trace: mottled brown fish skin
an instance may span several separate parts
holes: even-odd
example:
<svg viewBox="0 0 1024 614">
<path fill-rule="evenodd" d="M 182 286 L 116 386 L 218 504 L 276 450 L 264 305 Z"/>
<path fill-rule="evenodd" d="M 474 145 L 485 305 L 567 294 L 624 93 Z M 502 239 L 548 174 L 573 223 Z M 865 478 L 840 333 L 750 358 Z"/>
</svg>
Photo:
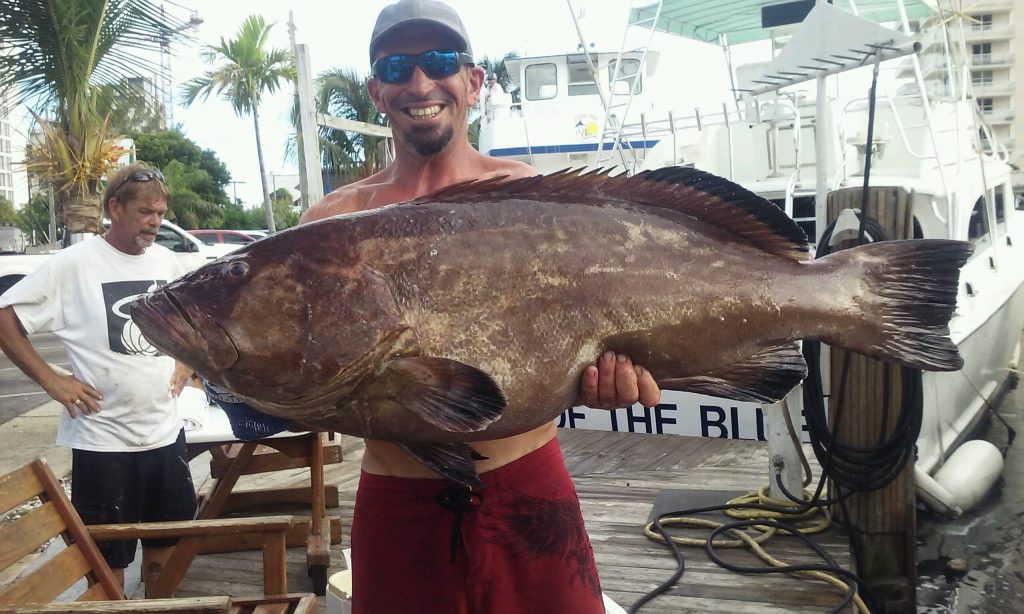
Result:
<svg viewBox="0 0 1024 614">
<path fill-rule="evenodd" d="M 169 285 L 149 298 L 143 329 L 154 344 L 188 363 L 213 382 L 239 394 L 264 411 L 309 425 L 376 439 L 436 442 L 488 440 L 524 432 L 548 421 L 573 403 L 580 374 L 606 349 L 626 353 L 661 381 L 697 375 L 727 367 L 770 346 L 797 339 L 820 338 L 856 349 L 867 347 L 875 317 L 860 299 L 866 292 L 861 263 L 848 257 L 808 264 L 765 252 L 697 219 L 671 211 L 655 211 L 619 200 L 576 202 L 562 198 L 525 197 L 487 201 L 401 204 L 309 224 L 258 242 Z M 509 400 L 500 418 L 482 431 L 451 433 L 415 416 L 394 400 L 404 382 L 379 376 L 390 357 L 415 355 L 445 357 L 477 368 L 493 377 Z M 228 338 L 238 357 L 231 365 L 209 358 L 206 349 L 168 334 L 164 324 L 177 318 L 170 308 L 189 313 L 192 323 L 206 322 L 202 336 L 223 346 Z"/>
</svg>

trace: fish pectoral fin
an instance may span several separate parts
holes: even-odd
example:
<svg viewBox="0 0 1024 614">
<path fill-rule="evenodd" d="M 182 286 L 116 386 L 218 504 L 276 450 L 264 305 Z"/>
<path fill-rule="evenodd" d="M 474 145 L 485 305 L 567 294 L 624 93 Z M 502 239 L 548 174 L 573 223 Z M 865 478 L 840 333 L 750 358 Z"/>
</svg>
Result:
<svg viewBox="0 0 1024 614">
<path fill-rule="evenodd" d="M 504 392 L 491 376 L 477 368 L 460 362 L 443 358 L 421 356 L 397 358 L 390 361 L 386 368 L 404 384 L 394 394 L 397 402 L 430 424 L 450 432 L 474 432 L 482 430 L 499 418 L 507 403 Z"/>
<path fill-rule="evenodd" d="M 430 444 L 422 443 L 400 442 L 397 444 L 408 454 L 424 465 L 445 478 L 462 484 L 472 488 L 480 488 L 484 485 L 480 480 L 473 461 L 486 459 L 468 445 L 464 443 Z"/>
<path fill-rule="evenodd" d="M 697 393 L 749 402 L 772 403 L 781 399 L 806 376 L 807 367 L 796 343 L 767 348 L 738 363 L 700 375 L 681 378 L 659 379 L 658 383 L 662 388 Z"/>
</svg>

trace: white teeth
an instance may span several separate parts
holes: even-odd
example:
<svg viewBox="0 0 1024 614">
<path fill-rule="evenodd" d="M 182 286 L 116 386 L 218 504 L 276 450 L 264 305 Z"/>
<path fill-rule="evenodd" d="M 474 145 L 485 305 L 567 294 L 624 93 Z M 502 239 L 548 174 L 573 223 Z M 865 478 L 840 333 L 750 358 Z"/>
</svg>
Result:
<svg viewBox="0 0 1024 614">
<path fill-rule="evenodd" d="M 407 111 L 412 117 L 422 119 L 427 119 L 431 118 L 440 112 L 442 106 L 438 105 L 425 108 L 412 108 Z"/>
</svg>

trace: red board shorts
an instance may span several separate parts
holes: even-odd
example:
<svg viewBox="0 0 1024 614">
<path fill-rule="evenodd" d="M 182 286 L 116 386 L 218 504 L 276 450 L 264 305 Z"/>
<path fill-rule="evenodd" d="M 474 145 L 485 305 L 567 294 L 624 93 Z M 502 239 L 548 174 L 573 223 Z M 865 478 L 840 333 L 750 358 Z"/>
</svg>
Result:
<svg viewBox="0 0 1024 614">
<path fill-rule="evenodd" d="M 476 492 L 440 479 L 409 479 L 362 473 L 356 500 L 352 532 L 353 614 L 604 614 L 599 578 L 574 487 L 556 439 L 528 455 L 480 476 L 486 487 Z"/>
</svg>

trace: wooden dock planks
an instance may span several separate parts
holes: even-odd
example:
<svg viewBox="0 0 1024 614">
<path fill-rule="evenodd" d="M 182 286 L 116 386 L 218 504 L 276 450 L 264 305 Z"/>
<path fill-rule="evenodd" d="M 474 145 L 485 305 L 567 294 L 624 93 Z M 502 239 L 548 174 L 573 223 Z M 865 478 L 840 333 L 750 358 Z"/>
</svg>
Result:
<svg viewBox="0 0 1024 614">
<path fill-rule="evenodd" d="M 768 478 L 765 443 L 756 442 L 579 430 L 561 430 L 559 436 L 570 472 L 574 476 L 605 592 L 625 608 L 670 576 L 676 565 L 667 548 L 644 537 L 641 529 L 659 492 L 664 489 L 718 490 L 744 492 L 760 487 Z M 701 548 L 686 548 L 687 571 L 680 583 L 642 609 L 643 613 L 815 614 L 829 610 L 839 599 L 838 591 L 821 583 L 781 575 L 749 576 L 736 574 L 716 566 Z M 197 557 L 177 593 L 181 596 L 258 594 L 259 552 L 237 552 Z M 342 568 L 342 549 L 347 547 L 362 447 L 360 440 L 342 435 L 344 462 L 324 468 L 327 485 L 339 485 L 339 507 L 329 511 L 342 517 L 342 543 L 332 546 L 332 572 Z M 239 489 L 299 486 L 309 476 L 300 471 L 286 471 L 241 478 Z M 819 562 L 792 538 L 775 537 L 766 547 L 773 555 L 788 562 Z M 304 549 L 292 548 L 288 549 L 288 583 L 291 590 L 307 590 L 311 583 L 306 574 Z M 834 530 L 817 538 L 841 564 L 849 568 L 850 560 L 845 536 Z M 735 563 L 757 565 L 760 560 L 747 551 L 724 552 L 723 558 Z"/>
</svg>

